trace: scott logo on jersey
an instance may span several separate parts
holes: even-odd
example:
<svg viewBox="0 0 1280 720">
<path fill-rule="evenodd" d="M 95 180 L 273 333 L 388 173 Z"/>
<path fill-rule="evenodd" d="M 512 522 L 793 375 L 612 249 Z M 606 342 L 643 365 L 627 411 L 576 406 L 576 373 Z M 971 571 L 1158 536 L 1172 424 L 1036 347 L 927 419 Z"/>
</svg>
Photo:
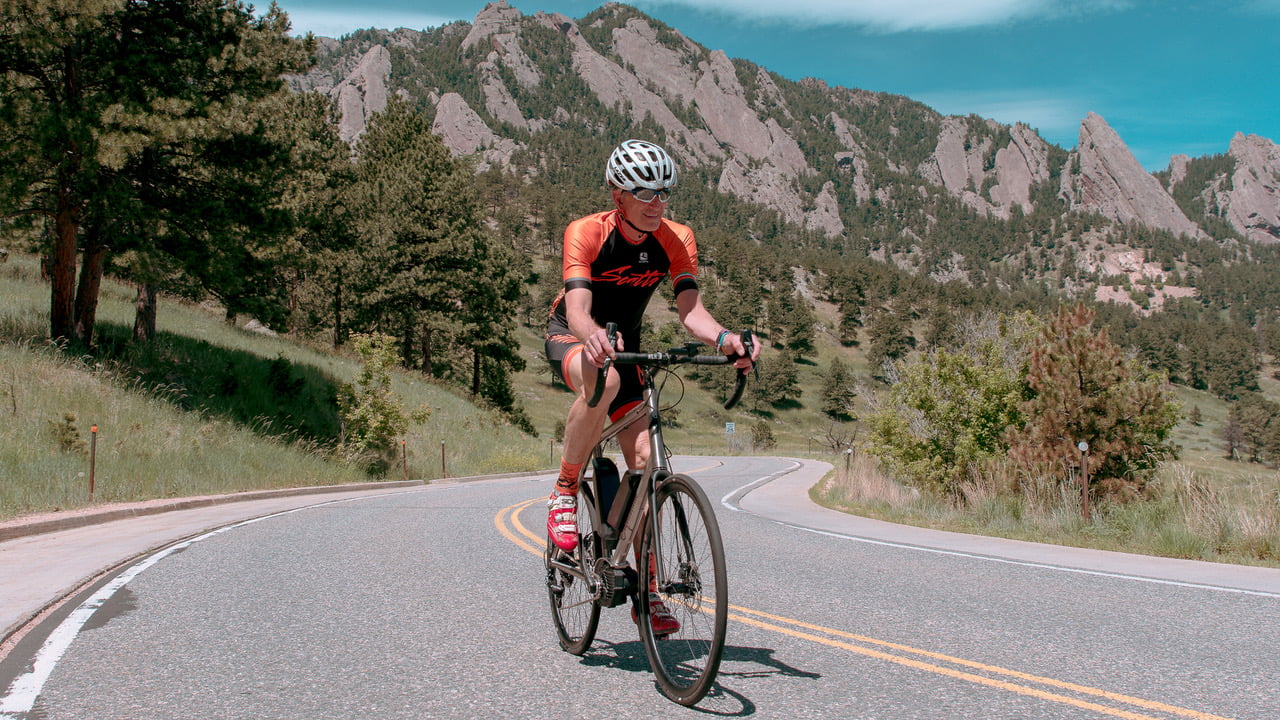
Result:
<svg viewBox="0 0 1280 720">
<path fill-rule="evenodd" d="M 614 284 L 619 286 L 638 287 L 644 288 L 653 286 L 659 283 L 666 275 L 664 271 L 650 270 L 639 272 L 632 272 L 632 266 L 628 265 L 608 270 L 598 276 L 593 278 L 593 282 L 601 282 Z"/>
</svg>

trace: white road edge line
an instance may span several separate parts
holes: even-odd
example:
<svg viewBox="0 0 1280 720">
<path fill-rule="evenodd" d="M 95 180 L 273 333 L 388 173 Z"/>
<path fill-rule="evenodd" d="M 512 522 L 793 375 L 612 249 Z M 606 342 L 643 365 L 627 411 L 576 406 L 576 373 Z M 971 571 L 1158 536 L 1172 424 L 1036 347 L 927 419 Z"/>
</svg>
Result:
<svg viewBox="0 0 1280 720">
<path fill-rule="evenodd" d="M 354 498 L 347 498 L 278 512 L 224 526 L 163 548 L 132 565 L 102 587 L 73 611 L 50 635 L 37 653 L 29 671 L 16 677 L 4 695 L 0 697 L 0 720 L 22 720 L 22 716 L 31 713 L 44 686 L 59 662 L 94 613 L 139 574 L 175 552 L 185 549 L 196 543 L 232 530 L 266 520 L 318 507 L 380 497 L 385 495 L 373 495 Z"/>
<path fill-rule="evenodd" d="M 916 551 L 1068 573 L 1096 576 L 1147 583 L 1270 598 L 1280 598 L 1280 593 L 1250 590 L 1198 583 L 1194 583 L 1084 569 L 991 556 L 874 539 L 830 531 L 822 530 L 777 520 L 743 508 L 738 504 L 745 495 L 758 488 L 801 467 L 799 462 L 791 466 L 733 490 L 722 497 L 721 504 L 731 510 L 755 516 L 777 525 L 815 534 L 862 543 Z"/>
</svg>

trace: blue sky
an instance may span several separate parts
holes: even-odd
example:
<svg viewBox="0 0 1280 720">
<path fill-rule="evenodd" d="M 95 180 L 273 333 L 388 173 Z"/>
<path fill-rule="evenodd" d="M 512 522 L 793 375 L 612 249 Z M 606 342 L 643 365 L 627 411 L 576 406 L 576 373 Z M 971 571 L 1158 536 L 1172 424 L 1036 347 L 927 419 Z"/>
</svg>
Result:
<svg viewBox="0 0 1280 720">
<path fill-rule="evenodd" d="M 1103 115 L 1148 170 L 1163 170 L 1174 153 L 1199 156 L 1226 152 L 1234 132 L 1261 135 L 1280 143 L 1280 0 L 809 0 L 801 3 L 772 0 L 636 0 L 629 4 L 676 28 L 700 44 L 761 65 L 788 78 L 819 77 L 831 84 L 906 95 L 947 114 L 975 114 L 1008 123 L 1025 121 L 1049 141 L 1068 149 L 1076 146 L 1080 122 L 1089 111 Z M 360 28 L 433 27 L 456 20 L 473 20 L 484 0 L 276 0 L 293 21 L 294 30 L 335 37 Z M 507 0 L 523 13 L 558 12 L 579 19 L 604 3 L 581 0 Z"/>
</svg>

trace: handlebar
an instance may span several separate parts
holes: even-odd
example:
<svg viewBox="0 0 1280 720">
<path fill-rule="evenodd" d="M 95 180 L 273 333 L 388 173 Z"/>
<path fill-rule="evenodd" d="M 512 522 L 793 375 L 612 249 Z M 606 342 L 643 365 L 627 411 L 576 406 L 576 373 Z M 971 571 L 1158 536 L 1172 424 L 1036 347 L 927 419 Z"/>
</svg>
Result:
<svg viewBox="0 0 1280 720">
<path fill-rule="evenodd" d="M 597 406 L 601 398 L 608 370 L 615 364 L 655 366 L 665 366 L 679 364 L 712 365 L 727 365 L 735 362 L 742 356 L 714 355 L 701 355 L 697 353 L 703 345 L 696 342 L 690 342 L 679 348 L 672 348 L 664 352 L 643 353 L 631 352 L 618 352 L 611 358 L 607 358 L 602 367 L 598 369 L 595 389 L 588 401 L 588 406 L 593 408 Z M 748 370 L 742 368 L 738 373 L 732 394 L 723 406 L 726 410 L 731 409 L 738 403 L 746 387 Z M 750 329 L 742 330 L 741 337 L 749 358 L 753 352 L 754 338 Z M 606 330 L 610 345 L 616 347 L 617 327 L 615 323 L 607 323 Z"/>
</svg>

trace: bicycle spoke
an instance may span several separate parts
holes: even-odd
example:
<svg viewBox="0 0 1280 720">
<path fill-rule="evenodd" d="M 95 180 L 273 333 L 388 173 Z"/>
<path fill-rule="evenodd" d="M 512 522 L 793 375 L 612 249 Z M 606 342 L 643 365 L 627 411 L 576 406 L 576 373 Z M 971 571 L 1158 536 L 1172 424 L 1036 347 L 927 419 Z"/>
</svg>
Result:
<svg viewBox="0 0 1280 720">
<path fill-rule="evenodd" d="M 646 576 L 656 575 L 656 595 L 681 625 L 676 632 L 661 636 L 655 635 L 644 602 L 641 632 L 652 668 L 664 693 L 677 702 L 687 705 L 694 705 L 709 691 L 717 672 L 724 645 L 727 614 L 726 577 L 718 526 L 705 495 L 692 481 L 683 476 L 672 476 L 659 491 L 656 520 L 657 536 L 653 536 L 652 526 L 646 535 L 642 555 Z"/>
</svg>

